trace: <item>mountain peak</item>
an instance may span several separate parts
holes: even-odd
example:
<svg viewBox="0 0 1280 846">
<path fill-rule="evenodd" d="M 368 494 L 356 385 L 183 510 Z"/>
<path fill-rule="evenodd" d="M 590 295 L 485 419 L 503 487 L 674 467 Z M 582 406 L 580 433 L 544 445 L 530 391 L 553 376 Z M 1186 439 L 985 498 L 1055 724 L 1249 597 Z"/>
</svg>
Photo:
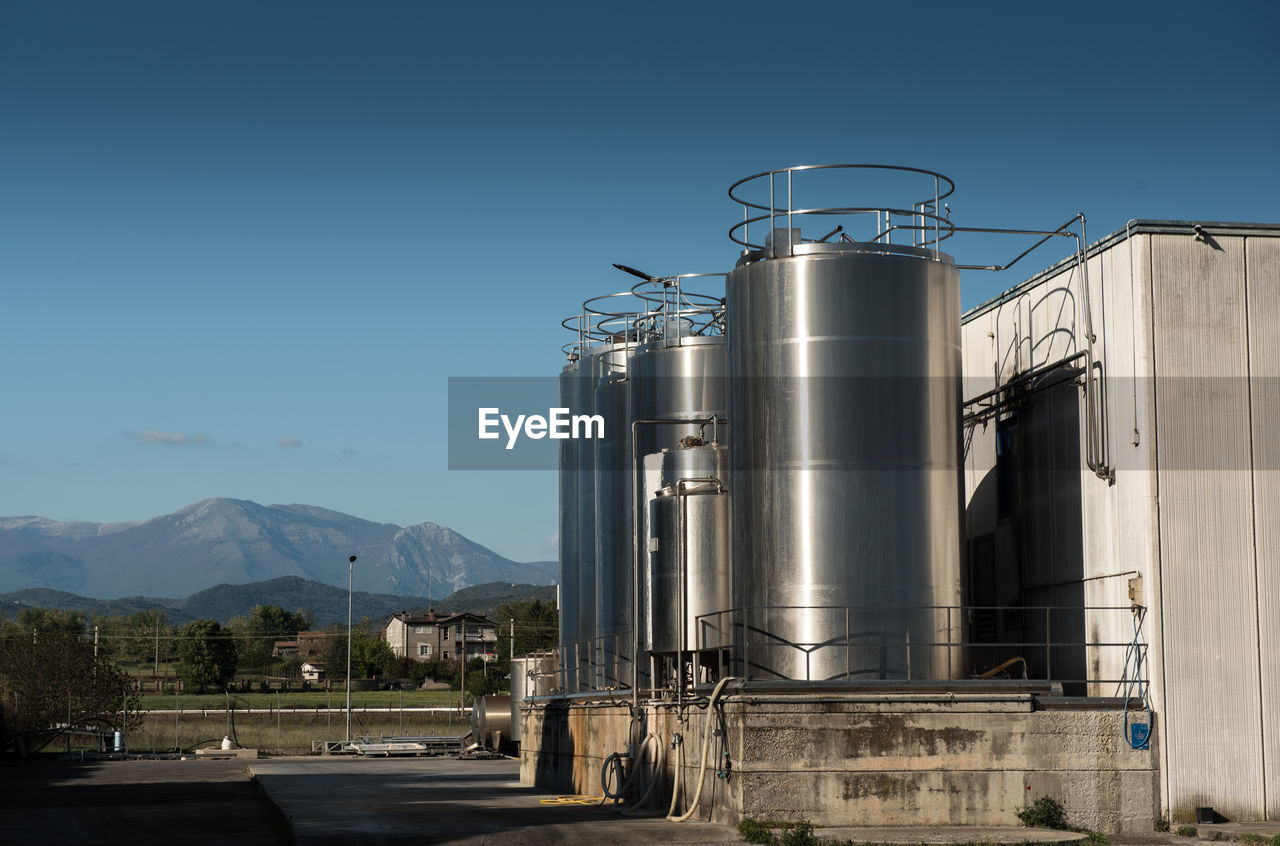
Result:
<svg viewBox="0 0 1280 846">
<path fill-rule="evenodd" d="M 322 507 L 299 504 L 265 506 L 250 500 L 214 497 L 139 523 L 62 523 L 37 517 L 0 518 L 0 592 L 54 585 L 66 591 L 107 598 L 137 595 L 185 596 L 219 584 L 233 585 L 293 577 L 346 588 L 349 555 L 359 556 L 354 578 L 361 590 L 415 596 L 443 596 L 463 587 L 495 581 L 546 584 L 555 582 L 555 566 L 517 564 L 440 524 L 425 522 L 404 528 L 392 523 L 376 523 Z"/>
</svg>

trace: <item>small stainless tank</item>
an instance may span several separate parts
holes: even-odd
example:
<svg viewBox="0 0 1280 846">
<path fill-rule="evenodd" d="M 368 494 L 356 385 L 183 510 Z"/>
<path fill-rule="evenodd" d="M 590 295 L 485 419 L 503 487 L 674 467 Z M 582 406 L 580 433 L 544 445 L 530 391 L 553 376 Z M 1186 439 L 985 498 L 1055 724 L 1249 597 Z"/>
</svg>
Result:
<svg viewBox="0 0 1280 846">
<path fill-rule="evenodd" d="M 650 594 L 650 651 L 660 655 L 716 650 L 728 645 L 727 614 L 732 605 L 731 556 L 731 518 L 726 447 L 716 443 L 662 451 L 661 487 L 650 504 L 649 576 Z"/>
<path fill-rule="evenodd" d="M 510 661 L 510 679 L 511 683 L 510 712 L 511 737 L 514 742 L 520 743 L 522 726 L 520 708 L 522 702 L 531 697 L 548 695 L 557 691 L 557 661 L 555 652 L 537 652 Z"/>
<path fill-rule="evenodd" d="M 471 718 L 472 740 L 488 749 L 499 750 L 512 741 L 511 696 L 507 694 L 492 694 L 475 698 L 472 705 Z"/>
</svg>

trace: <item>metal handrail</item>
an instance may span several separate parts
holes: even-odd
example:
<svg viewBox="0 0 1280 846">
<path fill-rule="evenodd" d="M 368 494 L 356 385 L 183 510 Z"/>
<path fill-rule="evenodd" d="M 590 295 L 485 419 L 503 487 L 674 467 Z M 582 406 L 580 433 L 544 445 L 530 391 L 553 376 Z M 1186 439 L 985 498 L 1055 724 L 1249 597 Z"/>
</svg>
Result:
<svg viewBox="0 0 1280 846">
<path fill-rule="evenodd" d="M 694 273 L 671 277 L 647 279 L 628 290 L 589 298 L 583 302 L 580 312 L 562 320 L 560 325 L 577 336 L 577 341 L 562 345 L 562 351 L 571 362 L 593 347 L 617 344 L 637 344 L 670 338 L 672 326 L 688 325 L 688 331 L 680 334 L 696 336 L 722 333 L 725 322 L 724 299 L 712 295 L 684 290 L 683 279 L 726 276 L 722 273 Z M 612 308 L 611 303 L 628 298 L 634 301 L 628 308 Z"/>
<path fill-rule="evenodd" d="M 924 234 L 932 228 L 934 237 L 913 238 L 913 246 L 932 247 L 937 259 L 939 244 L 954 232 L 947 215 L 938 214 L 944 207 L 942 201 L 953 194 L 956 186 L 951 179 L 940 173 L 925 169 L 894 165 L 866 164 L 832 164 L 828 165 L 804 165 L 761 172 L 737 181 L 729 188 L 729 197 L 743 207 L 743 220 L 730 228 L 729 237 L 748 251 L 765 250 L 765 245 L 750 241 L 750 225 L 768 219 L 771 233 L 776 228 L 779 217 L 786 217 L 788 230 L 794 228 L 794 216 L 816 216 L 876 214 L 878 232 L 869 242 L 874 243 L 898 229 L 910 229 Z M 858 169 L 923 175 L 932 178 L 933 195 L 912 202 L 910 210 L 894 206 L 853 206 L 810 208 L 796 208 L 793 199 L 793 177 L 796 173 L 814 170 Z M 741 196 L 740 189 L 765 177 L 768 181 L 768 205 Z M 786 178 L 785 206 L 777 199 L 776 182 L 778 176 L 784 174 Z M 914 225 L 893 224 L 894 215 L 912 220 Z M 819 243 L 843 230 L 841 226 L 824 236 L 809 243 Z M 752 216 L 752 209 L 763 214 Z M 850 240 L 842 235 L 843 242 Z"/>
<path fill-rule="evenodd" d="M 1106 686 L 1121 681 L 1113 678 L 1069 678 L 1054 670 L 1055 655 L 1061 664 L 1061 650 L 1137 650 L 1144 655 L 1148 646 L 1140 640 L 1093 641 L 1061 636 L 1061 621 L 1055 638 L 1054 614 L 1069 614 L 1081 620 L 1090 614 L 1107 613 L 1128 616 L 1134 613 L 1133 606 L 957 606 L 935 605 L 905 606 L 838 606 L 774 605 L 766 606 L 744 606 L 695 616 L 695 624 L 699 640 L 694 649 L 701 651 L 722 649 L 726 632 L 732 633 L 733 662 L 752 667 L 751 649 L 790 649 L 804 656 L 806 668 L 811 655 L 821 649 L 845 649 L 847 660 L 854 648 L 905 649 L 908 681 L 910 677 L 910 653 L 919 650 L 946 650 L 949 676 L 952 670 L 953 656 L 976 650 L 1019 651 L 1037 663 L 1043 657 L 1043 664 L 1033 670 L 1044 674 L 1036 677 L 1056 682 Z M 844 614 L 845 631 L 820 642 L 798 642 L 758 626 L 760 612 L 788 612 Z M 1040 639 L 980 641 L 964 637 L 963 630 L 975 622 L 974 615 L 979 612 L 1014 613 L 1043 626 L 1044 636 Z M 939 615 L 930 631 L 900 633 L 895 631 L 855 630 L 854 624 L 858 618 L 856 612 L 905 615 L 915 612 L 933 612 Z M 1013 656 L 1004 653 L 1000 660 Z"/>
</svg>

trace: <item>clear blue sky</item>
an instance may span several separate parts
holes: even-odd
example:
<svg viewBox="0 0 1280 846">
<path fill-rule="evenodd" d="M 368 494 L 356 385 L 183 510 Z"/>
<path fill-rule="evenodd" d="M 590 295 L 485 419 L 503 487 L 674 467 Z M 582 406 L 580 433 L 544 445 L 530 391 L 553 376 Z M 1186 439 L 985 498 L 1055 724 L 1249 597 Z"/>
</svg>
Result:
<svg viewBox="0 0 1280 846">
<path fill-rule="evenodd" d="M 442 522 L 514 559 L 555 557 L 555 473 L 448 472 L 444 424 L 448 376 L 551 376 L 561 368 L 559 321 L 585 297 L 626 286 L 611 261 L 662 273 L 728 270 L 736 253 L 725 232 L 740 214 L 724 192 L 737 177 L 800 163 L 883 162 L 937 169 L 957 180 L 954 218 L 967 225 L 1053 226 L 1084 210 L 1094 238 L 1135 217 L 1267 221 L 1280 220 L 1280 7 L 1273 3 L 960 4 L 594 3 L 30 2 L 0 4 L 0 409 L 0 514 L 102 521 L 145 519 L 211 496 L 326 506 L 380 522 Z M 1013 278 L 965 277 L 966 308 L 1062 256 L 1050 252 Z"/>
</svg>

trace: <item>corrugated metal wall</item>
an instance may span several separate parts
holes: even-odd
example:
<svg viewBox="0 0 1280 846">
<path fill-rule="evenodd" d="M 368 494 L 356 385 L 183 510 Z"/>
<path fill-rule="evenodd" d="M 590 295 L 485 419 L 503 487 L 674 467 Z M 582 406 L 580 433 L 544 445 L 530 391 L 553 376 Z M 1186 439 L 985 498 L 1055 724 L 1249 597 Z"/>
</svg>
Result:
<svg viewBox="0 0 1280 846">
<path fill-rule="evenodd" d="M 1164 803 L 1183 819 L 1205 804 L 1234 819 L 1280 819 L 1280 236 L 1280 227 L 1235 227 L 1199 241 L 1188 226 L 1138 226 L 1130 238 L 1118 233 L 1088 262 L 1097 356 L 1106 366 L 1107 425 L 1112 461 L 1119 468 L 1114 486 L 1099 482 L 1082 466 L 1078 498 L 1084 530 L 1084 602 L 1090 605 L 1126 605 L 1128 574 L 1143 575 L 1154 709 L 1160 726 Z M 963 332 L 967 397 L 1028 366 L 1059 358 L 1083 344 L 1078 281 L 1070 267 L 1016 289 L 1001 302 L 966 316 Z M 996 475 L 995 424 L 972 431 L 965 464 L 969 537 L 999 538 L 997 516 L 982 491 Z M 1123 617 L 1090 620 L 1089 640 L 1127 639 Z M 1090 671 L 1114 678 L 1114 661 L 1090 660 Z M 1040 555 L 1030 568 L 1058 569 L 1053 555 Z"/>
<path fill-rule="evenodd" d="M 1256 542 L 1261 698 L 1267 818 L 1280 820 L 1280 238 L 1248 238 L 1245 243 L 1250 364 L 1250 393 L 1253 443 L 1254 523 Z"/>
<path fill-rule="evenodd" d="M 1257 818 L 1263 813 L 1262 730 L 1252 483 L 1249 470 L 1251 446 L 1244 252 L 1244 238 L 1220 236 L 1206 243 L 1184 235 L 1154 235 L 1152 241 L 1155 362 L 1166 695 L 1164 702 L 1170 803 L 1176 818 L 1183 818 L 1197 806 L 1213 806 L 1229 818 Z"/>
</svg>

